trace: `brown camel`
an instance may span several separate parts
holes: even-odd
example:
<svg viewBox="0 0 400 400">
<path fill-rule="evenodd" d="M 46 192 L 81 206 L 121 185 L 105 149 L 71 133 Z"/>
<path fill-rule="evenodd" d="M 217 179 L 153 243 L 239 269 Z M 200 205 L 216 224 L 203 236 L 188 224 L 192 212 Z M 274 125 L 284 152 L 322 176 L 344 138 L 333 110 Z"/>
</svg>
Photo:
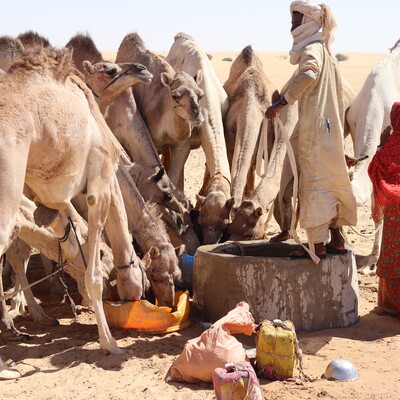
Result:
<svg viewBox="0 0 400 400">
<path fill-rule="evenodd" d="M 171 168 L 166 170 L 172 182 L 179 190 L 183 190 L 183 177 L 181 173 L 188 154 L 182 147 L 190 136 L 194 126 L 198 126 L 204 121 L 199 100 L 204 94 L 198 86 L 202 78 L 201 73 L 197 74 L 197 70 L 192 76 L 184 72 L 175 72 L 169 63 L 164 59 L 147 49 L 142 39 L 135 32 L 125 36 L 119 48 L 116 60 L 118 62 L 139 62 L 145 65 L 154 75 L 152 83 L 147 87 L 136 86 L 133 90 L 134 96 L 139 110 L 150 132 L 157 150 L 160 154 L 169 147 L 171 159 Z M 159 117 L 154 118 L 155 114 Z"/>
<path fill-rule="evenodd" d="M 231 166 L 232 186 L 232 195 L 234 199 L 234 207 L 238 208 L 244 198 L 248 198 L 254 189 L 256 151 L 265 111 L 271 104 L 277 100 L 278 92 L 265 74 L 263 64 L 251 47 L 246 46 L 232 64 L 228 79 L 224 85 L 229 101 L 229 108 L 224 123 L 228 154 Z M 267 125 L 269 142 L 273 142 L 273 127 L 271 123 Z"/>
<path fill-rule="evenodd" d="M 48 48 L 52 47 L 48 39 L 42 36 L 36 32 L 31 31 L 27 31 L 23 33 L 22 33 L 17 36 L 17 39 L 19 39 L 23 45 L 25 49 L 39 47 Z"/>
<path fill-rule="evenodd" d="M 1 134 L 0 159 L 2 164 L 0 194 L 0 254 L 4 253 L 10 244 L 10 239 L 16 218 L 24 184 L 28 185 L 34 194 L 36 202 L 43 204 L 49 211 L 68 208 L 73 197 L 84 191 L 87 197 L 88 209 L 88 244 L 89 250 L 85 283 L 96 314 L 101 347 L 110 353 L 120 351 L 108 327 L 101 302 L 102 288 L 98 241 L 104 226 L 110 241 L 117 270 L 117 286 L 120 297 L 124 299 L 139 299 L 143 292 L 141 266 L 131 244 L 125 211 L 115 172 L 120 156 L 120 148 L 101 115 L 91 93 L 72 67 L 70 52 L 40 49 L 34 53 L 15 63 L 0 81 L 0 130 Z"/>
<path fill-rule="evenodd" d="M 141 116 L 130 88 L 117 96 L 107 109 L 105 116 L 108 125 L 114 134 L 136 164 L 134 171 L 137 175 L 133 178 L 137 184 L 142 186 L 138 189 L 146 201 L 156 202 L 162 212 L 162 218 L 166 225 L 167 232 L 174 247 L 178 247 L 184 243 L 186 253 L 193 255 L 200 244 L 193 228 L 187 208 L 189 204 L 182 192 L 178 191 L 165 173 L 150 133 Z M 70 40 L 68 46 L 73 49 L 73 58 L 77 68 L 84 72 L 83 64 L 79 66 L 79 62 L 85 59 L 94 62 L 102 58 L 91 37 L 79 35 Z M 134 170 L 129 166 L 132 175 Z M 105 87 L 100 83 L 99 88 Z"/>
</svg>

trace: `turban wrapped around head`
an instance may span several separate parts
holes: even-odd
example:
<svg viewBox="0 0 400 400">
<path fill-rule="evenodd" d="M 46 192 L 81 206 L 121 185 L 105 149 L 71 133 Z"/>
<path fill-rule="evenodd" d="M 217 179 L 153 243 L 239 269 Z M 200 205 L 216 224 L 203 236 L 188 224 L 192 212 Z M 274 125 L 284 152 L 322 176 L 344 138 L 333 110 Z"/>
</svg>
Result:
<svg viewBox="0 0 400 400">
<path fill-rule="evenodd" d="M 292 49 L 290 54 L 292 63 L 296 64 L 300 57 L 302 48 L 314 41 L 320 41 L 326 44 L 325 45 L 330 53 L 330 45 L 334 38 L 334 32 L 337 26 L 335 18 L 328 5 L 323 4 L 315 5 L 310 2 L 310 0 L 300 0 L 296 1 L 293 1 L 290 6 L 290 12 L 292 13 L 296 11 L 304 15 L 303 17 L 302 24 L 291 32 L 294 40 Z M 322 33 L 318 31 L 322 28 Z"/>
</svg>

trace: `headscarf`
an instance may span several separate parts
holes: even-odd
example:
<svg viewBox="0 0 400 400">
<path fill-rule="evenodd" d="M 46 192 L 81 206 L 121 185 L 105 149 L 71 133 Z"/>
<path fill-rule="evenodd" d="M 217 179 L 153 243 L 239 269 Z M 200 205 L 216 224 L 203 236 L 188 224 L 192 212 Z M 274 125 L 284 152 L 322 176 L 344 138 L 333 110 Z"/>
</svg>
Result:
<svg viewBox="0 0 400 400">
<path fill-rule="evenodd" d="M 293 30 L 291 33 L 294 39 L 292 48 L 290 52 L 290 60 L 291 64 L 297 64 L 299 61 L 304 47 L 310 43 L 316 41 L 320 41 L 325 44 L 330 53 L 330 45 L 334 39 L 334 32 L 337 26 L 335 17 L 329 7 L 325 4 L 315 5 L 311 4 L 310 0 L 300 0 L 298 1 L 293 1 L 290 6 L 290 11 L 291 15 L 295 11 L 302 13 L 304 15 L 300 26 Z M 322 27 L 322 32 L 319 31 Z"/>
<path fill-rule="evenodd" d="M 375 204 L 374 217 L 378 216 L 380 212 L 384 210 L 384 205 L 396 203 L 400 205 L 400 102 L 395 102 L 392 107 L 390 117 L 393 131 L 382 148 L 374 156 L 368 168 L 368 172 L 373 185 L 373 189 Z"/>
</svg>

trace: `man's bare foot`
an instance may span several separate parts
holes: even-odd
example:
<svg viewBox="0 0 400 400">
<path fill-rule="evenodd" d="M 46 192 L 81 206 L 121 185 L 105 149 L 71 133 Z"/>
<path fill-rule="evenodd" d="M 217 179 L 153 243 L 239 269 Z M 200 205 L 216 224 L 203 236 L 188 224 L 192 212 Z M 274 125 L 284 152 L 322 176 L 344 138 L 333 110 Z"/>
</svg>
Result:
<svg viewBox="0 0 400 400">
<path fill-rule="evenodd" d="M 274 236 L 269 239 L 269 242 L 282 242 L 287 240 L 291 238 L 289 231 L 283 231 L 278 234 Z"/>
</svg>

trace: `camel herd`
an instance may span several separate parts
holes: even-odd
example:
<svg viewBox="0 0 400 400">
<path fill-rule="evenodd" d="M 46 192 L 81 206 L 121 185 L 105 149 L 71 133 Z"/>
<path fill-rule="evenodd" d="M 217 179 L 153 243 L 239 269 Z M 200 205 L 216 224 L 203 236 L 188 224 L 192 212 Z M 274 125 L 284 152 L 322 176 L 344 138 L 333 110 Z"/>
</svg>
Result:
<svg viewBox="0 0 400 400">
<path fill-rule="evenodd" d="M 227 240 L 263 239 L 272 210 L 282 230 L 288 229 L 291 221 L 291 182 L 293 178 L 282 132 L 264 117 L 264 111 L 286 91 L 277 89 L 265 74 L 262 63 L 250 46 L 245 47 L 232 64 L 228 80 L 222 86 L 208 57 L 188 34 L 177 34 L 168 55 L 164 58 L 149 50 L 137 33 L 127 34 L 120 44 L 115 63 L 104 60 L 89 35 L 76 35 L 61 49 L 52 48 L 48 40 L 33 32 L 27 32 L 16 37 L 0 37 L 0 255 L 5 254 L 17 276 L 17 286 L 24 287 L 24 299 L 17 295 L 8 311 L 0 278 L 1 313 L 0 330 L 11 335 L 20 335 L 11 319 L 24 309 L 25 300 L 33 320 L 46 324 L 57 324 L 56 320 L 46 315 L 33 297 L 25 273 L 31 254 L 41 252 L 44 262 L 64 260 L 64 269 L 77 281 L 83 304 L 92 305 L 95 311 L 101 348 L 110 353 L 121 352 L 107 325 L 102 305 L 102 298 L 138 300 L 151 290 L 160 305 L 173 306 L 176 284 L 180 279 L 179 256 L 184 252 L 193 255 L 200 245 Z M 391 103 L 400 98 L 400 46 L 398 41 L 387 57 L 374 69 L 357 97 L 350 85 L 346 84 L 346 133 L 352 133 L 356 158 L 367 153 L 372 158 L 382 131 L 388 126 Z M 203 185 L 196 197 L 195 207 L 185 198 L 184 167 L 191 150 L 201 146 L 204 151 L 206 163 Z M 372 189 L 367 174 L 368 160 L 357 165 L 353 174 L 353 186 L 359 206 L 370 198 Z M 279 116 L 287 135 L 291 136 L 298 118 L 295 105 L 285 107 Z M 380 237 L 378 233 L 369 264 L 374 264 L 379 254 Z M 261 176 L 255 187 L 255 171 Z"/>
</svg>

